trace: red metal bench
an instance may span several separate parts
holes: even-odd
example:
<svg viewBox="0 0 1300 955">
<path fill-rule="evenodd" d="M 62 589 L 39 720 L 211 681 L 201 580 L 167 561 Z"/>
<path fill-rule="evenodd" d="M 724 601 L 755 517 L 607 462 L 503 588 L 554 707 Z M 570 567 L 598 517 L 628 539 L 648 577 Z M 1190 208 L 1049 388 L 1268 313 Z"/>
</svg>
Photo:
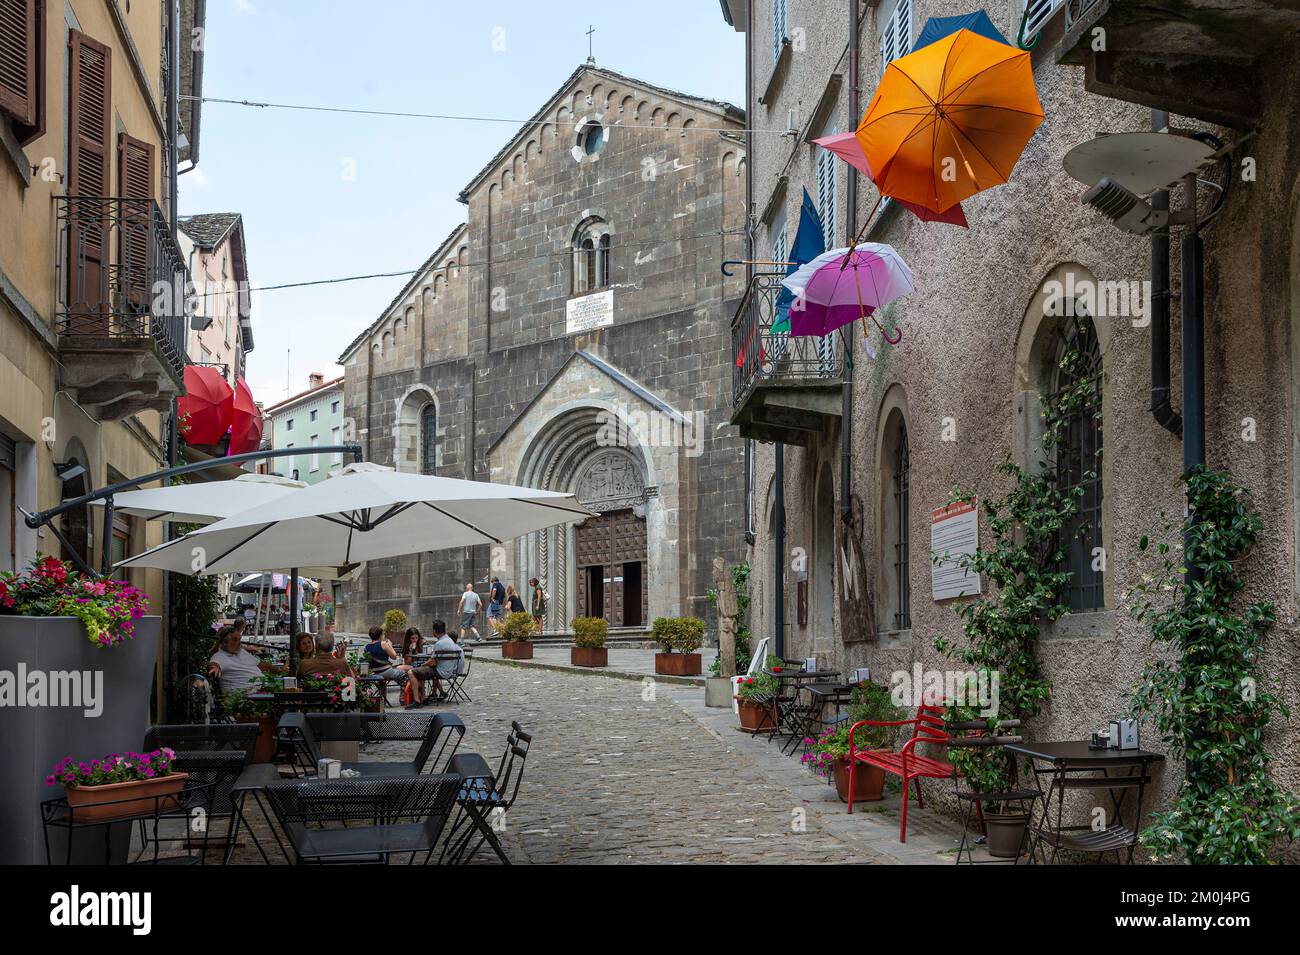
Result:
<svg viewBox="0 0 1300 955">
<path fill-rule="evenodd" d="M 951 737 L 945 726 L 945 710 L 943 706 L 921 704 L 914 719 L 893 722 L 861 721 L 851 727 L 849 737 L 849 760 L 850 772 L 848 813 L 853 812 L 854 775 L 859 764 L 875 766 L 891 774 L 900 776 L 903 782 L 903 802 L 900 841 L 905 843 L 910 783 L 916 780 L 916 794 L 919 807 L 924 808 L 919 778 L 948 779 L 954 778 L 954 767 L 945 759 L 936 759 L 916 754 L 918 744 L 933 744 L 946 747 Z M 913 726 L 913 736 L 904 743 L 899 752 L 856 749 L 853 733 L 861 726 Z"/>
</svg>

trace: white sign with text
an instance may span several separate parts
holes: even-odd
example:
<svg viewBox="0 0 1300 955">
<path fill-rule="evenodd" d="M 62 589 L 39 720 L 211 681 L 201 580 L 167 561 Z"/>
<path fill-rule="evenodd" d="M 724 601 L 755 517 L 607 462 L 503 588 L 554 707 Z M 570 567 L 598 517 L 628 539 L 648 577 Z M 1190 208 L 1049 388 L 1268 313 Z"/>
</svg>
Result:
<svg viewBox="0 0 1300 955">
<path fill-rule="evenodd" d="M 931 511 L 931 553 L 939 558 L 932 565 L 932 594 L 935 601 L 976 594 L 981 589 L 978 576 L 961 566 L 955 558 L 961 555 L 974 555 L 978 545 L 978 511 L 976 501 L 956 503 Z"/>
<path fill-rule="evenodd" d="M 593 329 L 612 325 L 614 320 L 613 289 L 608 289 L 604 291 L 568 300 L 566 304 L 566 334 L 582 333 Z"/>
</svg>

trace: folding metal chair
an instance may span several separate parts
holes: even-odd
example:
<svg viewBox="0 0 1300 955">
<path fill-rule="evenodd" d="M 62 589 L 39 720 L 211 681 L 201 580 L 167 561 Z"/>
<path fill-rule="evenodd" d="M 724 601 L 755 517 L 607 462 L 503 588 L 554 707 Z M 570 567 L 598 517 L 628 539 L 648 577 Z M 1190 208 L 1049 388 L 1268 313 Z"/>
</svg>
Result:
<svg viewBox="0 0 1300 955">
<path fill-rule="evenodd" d="M 473 702 L 464 688 L 464 683 L 468 675 L 472 657 L 472 651 L 439 651 L 434 654 L 433 661 L 435 665 L 441 661 L 456 661 L 458 667 L 451 677 L 439 678 L 445 685 L 445 694 L 449 702 Z"/>
<path fill-rule="evenodd" d="M 449 834 L 439 861 L 447 860 L 449 864 L 467 864 L 484 843 L 488 842 L 502 863 L 511 864 L 492 824 L 496 818 L 503 818 L 517 798 L 532 737 L 513 721 L 512 728 L 507 737 L 506 746 L 495 773 L 491 771 L 483 757 L 476 753 L 458 754 L 448 764 L 449 771 L 464 780 L 457 798 L 462 810 Z M 479 837 L 477 842 L 470 845 L 476 833 Z"/>
</svg>

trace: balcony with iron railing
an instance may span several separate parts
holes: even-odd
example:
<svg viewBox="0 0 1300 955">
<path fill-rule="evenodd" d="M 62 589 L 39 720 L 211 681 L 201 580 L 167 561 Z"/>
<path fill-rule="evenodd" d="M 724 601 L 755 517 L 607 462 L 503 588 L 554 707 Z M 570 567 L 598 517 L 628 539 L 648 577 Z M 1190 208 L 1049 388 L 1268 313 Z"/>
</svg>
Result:
<svg viewBox="0 0 1300 955">
<path fill-rule="evenodd" d="M 59 299 L 56 320 L 64 387 L 76 395 L 77 402 L 102 419 L 118 419 L 142 410 L 169 411 L 172 399 L 182 392 L 187 334 L 186 302 L 189 276 L 181 250 L 169 230 L 167 221 L 153 200 L 113 197 L 57 196 L 57 240 L 56 281 Z"/>
<path fill-rule="evenodd" d="M 787 331 L 772 331 L 779 318 L 778 304 L 784 272 L 766 272 L 753 275 L 732 321 L 733 407 L 731 423 L 738 426 L 743 437 L 805 445 L 816 435 L 826 435 L 840 416 L 843 355 L 835 335 L 822 338 L 789 335 Z"/>
</svg>

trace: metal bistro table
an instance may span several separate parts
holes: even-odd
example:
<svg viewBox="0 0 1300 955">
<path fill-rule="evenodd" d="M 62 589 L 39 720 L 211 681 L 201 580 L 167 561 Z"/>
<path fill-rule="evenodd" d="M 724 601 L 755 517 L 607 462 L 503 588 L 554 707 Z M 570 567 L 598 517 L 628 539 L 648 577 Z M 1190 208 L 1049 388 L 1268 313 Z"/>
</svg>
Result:
<svg viewBox="0 0 1300 955">
<path fill-rule="evenodd" d="M 853 687 L 847 684 L 832 682 L 800 682 L 797 688 L 808 696 L 808 703 L 795 706 L 795 716 L 799 721 L 800 730 L 787 745 L 792 753 L 803 740 L 816 737 L 818 733 L 838 724 L 847 718 L 842 712 L 843 707 L 849 702 Z M 824 719 L 825 709 L 833 704 L 836 715 L 830 719 Z"/>
<path fill-rule="evenodd" d="M 1116 862 L 1130 863 L 1137 844 L 1137 830 L 1141 824 L 1144 791 L 1150 780 L 1150 764 L 1164 761 L 1163 755 L 1138 749 L 1092 749 L 1086 741 L 1008 743 L 1006 751 L 1029 758 L 1041 799 L 1041 815 L 1036 821 L 1031 814 L 1029 864 L 1036 863 L 1040 849 L 1050 848 L 1052 864 L 1062 849 L 1097 854 L 1099 863 L 1105 853 L 1115 852 Z M 1094 824 L 1064 825 L 1064 802 L 1066 790 L 1107 790 L 1114 811 L 1100 828 Z M 1136 803 L 1132 829 L 1123 824 L 1123 809 L 1129 791 L 1136 791 Z M 1056 795 L 1056 814 L 1053 822 L 1051 802 Z"/>
<path fill-rule="evenodd" d="M 824 670 L 811 671 L 800 669 L 796 666 L 782 666 L 778 668 L 765 668 L 762 673 L 779 681 L 781 688 L 775 701 L 777 709 L 777 728 L 773 731 L 769 740 L 786 733 L 797 741 L 802 739 L 805 720 L 811 708 L 809 704 L 801 704 L 799 700 L 800 688 L 811 682 L 831 682 L 840 677 L 840 671 Z"/>
</svg>

